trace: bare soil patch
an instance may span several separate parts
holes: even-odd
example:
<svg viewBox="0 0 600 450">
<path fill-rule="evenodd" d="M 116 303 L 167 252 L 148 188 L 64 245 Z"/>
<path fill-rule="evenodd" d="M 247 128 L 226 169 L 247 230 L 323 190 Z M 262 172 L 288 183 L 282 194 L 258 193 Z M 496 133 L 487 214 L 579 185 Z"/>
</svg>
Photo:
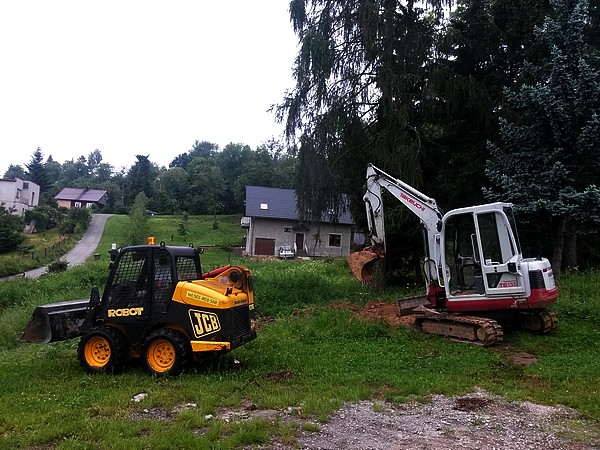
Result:
<svg viewBox="0 0 600 450">
<path fill-rule="evenodd" d="M 374 301 L 368 303 L 363 307 L 358 306 L 349 302 L 337 302 L 331 305 L 333 309 L 345 309 L 353 312 L 360 317 L 366 320 L 373 321 L 383 321 L 394 327 L 403 326 L 410 327 L 414 326 L 415 321 L 413 316 L 410 315 L 401 317 L 397 303 L 391 302 Z M 503 356 L 510 364 L 518 366 L 529 366 L 533 364 L 538 360 L 536 356 L 505 344 L 495 345 L 494 349 L 500 352 Z"/>
<path fill-rule="evenodd" d="M 257 419 L 295 423 L 298 430 L 294 443 L 283 443 L 275 439 L 267 445 L 247 447 L 252 448 L 283 450 L 301 449 L 314 450 L 382 450 L 419 449 L 522 450 L 536 449 L 553 450 L 596 450 L 600 448 L 600 430 L 598 423 L 582 418 L 578 412 L 563 406 L 547 406 L 526 402 L 509 402 L 496 395 L 479 389 L 467 395 L 458 397 L 434 395 L 429 403 L 412 402 L 403 404 L 367 400 L 356 403 L 349 403 L 332 415 L 326 423 L 319 423 L 304 415 L 301 407 L 289 407 L 283 410 L 259 409 L 255 404 L 248 402 L 236 408 L 219 408 L 214 415 L 207 415 L 206 419 L 228 423 L 243 422 Z M 160 408 L 149 408 L 137 409 L 130 414 L 130 420 L 150 419 L 159 420 L 172 420 L 183 411 L 200 407 L 194 403 L 178 404 L 171 412 Z M 208 428 L 198 428 L 195 433 L 202 436 Z"/>
</svg>

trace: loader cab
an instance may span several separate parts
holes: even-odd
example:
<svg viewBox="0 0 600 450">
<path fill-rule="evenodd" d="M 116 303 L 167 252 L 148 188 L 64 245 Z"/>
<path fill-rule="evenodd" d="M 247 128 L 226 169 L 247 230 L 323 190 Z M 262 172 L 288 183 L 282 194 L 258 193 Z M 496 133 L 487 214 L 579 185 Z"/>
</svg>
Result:
<svg viewBox="0 0 600 450">
<path fill-rule="evenodd" d="M 495 203 L 491 204 L 453 210 L 443 216 L 440 243 L 440 279 L 443 279 L 447 300 L 481 299 L 486 300 L 496 297 L 518 297 L 523 295 L 525 291 L 520 264 L 522 257 L 515 229 L 511 205 L 506 203 Z"/>
<path fill-rule="evenodd" d="M 111 269 L 102 298 L 100 316 L 107 321 L 137 323 L 160 320 L 160 316 L 168 312 L 174 290 L 179 281 L 201 279 L 201 268 L 199 256 L 200 251 L 191 247 L 168 247 L 164 245 L 141 245 L 122 248 L 111 265 Z"/>
</svg>

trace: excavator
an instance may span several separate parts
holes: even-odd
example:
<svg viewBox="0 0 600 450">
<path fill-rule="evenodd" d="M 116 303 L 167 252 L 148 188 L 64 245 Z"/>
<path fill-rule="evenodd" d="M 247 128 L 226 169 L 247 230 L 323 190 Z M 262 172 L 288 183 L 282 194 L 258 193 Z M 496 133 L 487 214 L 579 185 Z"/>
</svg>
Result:
<svg viewBox="0 0 600 450">
<path fill-rule="evenodd" d="M 373 284 L 374 268 L 382 262 L 387 250 L 385 230 L 383 191 L 387 191 L 418 217 L 423 229 L 425 252 L 422 264 L 426 290 L 426 295 L 398 300 L 400 315 L 414 315 L 417 328 L 424 332 L 446 336 L 454 340 L 468 342 L 483 346 L 493 346 L 503 340 L 503 327 L 516 327 L 540 333 L 547 333 L 558 328 L 557 313 L 547 308 L 558 300 L 558 291 L 549 259 L 540 257 L 524 259 L 520 247 L 511 203 L 500 202 L 455 209 L 444 214 L 437 205 L 436 200 L 369 163 L 366 174 L 367 189 L 364 196 L 371 246 L 349 255 L 349 265 L 357 279 L 364 284 Z"/>
</svg>

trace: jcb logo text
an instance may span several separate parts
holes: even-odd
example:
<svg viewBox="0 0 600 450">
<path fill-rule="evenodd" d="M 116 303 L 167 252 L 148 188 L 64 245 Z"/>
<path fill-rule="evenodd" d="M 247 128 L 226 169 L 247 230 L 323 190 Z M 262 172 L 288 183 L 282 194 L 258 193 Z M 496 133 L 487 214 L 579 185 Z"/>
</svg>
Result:
<svg viewBox="0 0 600 450">
<path fill-rule="evenodd" d="M 219 331 L 220 329 L 220 325 L 218 317 L 215 313 L 211 313 L 200 311 L 194 310 L 190 310 L 189 313 L 192 329 L 194 334 L 196 338 Z"/>
</svg>

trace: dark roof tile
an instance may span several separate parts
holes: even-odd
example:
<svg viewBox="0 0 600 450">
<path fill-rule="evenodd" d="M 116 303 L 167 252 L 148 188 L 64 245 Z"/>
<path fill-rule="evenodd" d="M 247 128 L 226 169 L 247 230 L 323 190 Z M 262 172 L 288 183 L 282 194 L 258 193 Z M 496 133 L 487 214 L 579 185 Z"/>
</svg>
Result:
<svg viewBox="0 0 600 450">
<path fill-rule="evenodd" d="M 255 186 L 246 186 L 246 216 L 253 217 L 295 220 L 298 219 L 297 205 L 295 191 L 291 189 L 286 189 Z M 352 224 L 353 222 L 349 212 L 346 211 L 340 215 L 338 222 L 344 224 Z M 328 218 L 322 222 L 332 222 Z"/>
</svg>

